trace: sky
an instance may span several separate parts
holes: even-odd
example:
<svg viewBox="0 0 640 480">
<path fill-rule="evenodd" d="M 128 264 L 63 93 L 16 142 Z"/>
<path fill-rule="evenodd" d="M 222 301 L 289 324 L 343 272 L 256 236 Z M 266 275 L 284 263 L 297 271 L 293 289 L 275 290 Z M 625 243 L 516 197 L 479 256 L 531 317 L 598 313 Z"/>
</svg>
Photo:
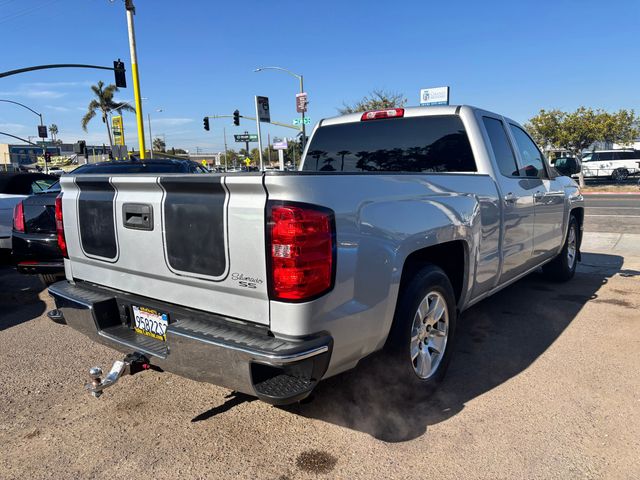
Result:
<svg viewBox="0 0 640 480">
<path fill-rule="evenodd" d="M 312 125 L 324 118 L 335 116 L 344 102 L 355 102 L 376 88 L 405 94 L 409 105 L 418 105 L 420 88 L 450 85 L 451 104 L 471 104 L 524 122 L 543 108 L 570 110 L 582 105 L 609 110 L 628 108 L 640 111 L 640 71 L 638 31 L 640 23 L 640 0 L 446 1 L 299 1 L 135 0 L 137 11 L 135 19 L 145 130 L 148 139 L 147 113 L 151 116 L 153 135 L 165 138 L 167 146 L 215 153 L 224 149 L 223 128 L 230 148 L 244 147 L 233 142 L 233 133 L 256 133 L 256 123 L 244 120 L 236 128 L 230 119 L 211 120 L 211 132 L 203 129 L 202 116 L 230 114 L 237 108 L 243 115 L 255 116 L 254 95 L 269 96 L 272 120 L 289 124 L 296 118 L 295 95 L 300 89 L 297 79 L 279 71 L 253 72 L 259 66 L 279 66 L 304 75 Z M 0 0 L 1 71 L 52 63 L 83 63 L 109 66 L 120 57 L 127 67 L 128 87 L 117 92 L 117 101 L 134 100 L 124 0 Z M 90 86 L 100 80 L 113 83 L 113 73 L 99 70 L 62 69 L 37 71 L 0 79 L 0 98 L 21 102 L 42 113 L 46 124 L 57 123 L 61 140 L 71 143 L 81 139 L 97 144 L 108 143 L 106 130 L 98 116 L 83 133 L 80 122 L 92 97 Z M 24 137 L 36 135 L 37 116 L 17 106 L 0 102 L 0 131 Z M 125 136 L 129 147 L 138 147 L 134 113 L 125 114 Z M 268 125 L 263 128 L 263 136 L 294 136 L 295 130 Z M 11 140 L 0 135 L 0 143 Z"/>
</svg>

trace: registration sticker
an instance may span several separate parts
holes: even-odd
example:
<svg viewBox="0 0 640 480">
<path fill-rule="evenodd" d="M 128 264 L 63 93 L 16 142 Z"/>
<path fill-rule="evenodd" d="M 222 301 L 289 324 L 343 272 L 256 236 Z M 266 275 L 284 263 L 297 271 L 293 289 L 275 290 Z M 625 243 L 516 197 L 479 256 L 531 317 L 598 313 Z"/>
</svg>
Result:
<svg viewBox="0 0 640 480">
<path fill-rule="evenodd" d="M 137 333 L 142 334 L 161 341 L 166 341 L 166 330 L 168 326 L 168 315 L 149 308 L 132 305 L 133 315 L 134 319 L 133 324 L 134 329 Z"/>
</svg>

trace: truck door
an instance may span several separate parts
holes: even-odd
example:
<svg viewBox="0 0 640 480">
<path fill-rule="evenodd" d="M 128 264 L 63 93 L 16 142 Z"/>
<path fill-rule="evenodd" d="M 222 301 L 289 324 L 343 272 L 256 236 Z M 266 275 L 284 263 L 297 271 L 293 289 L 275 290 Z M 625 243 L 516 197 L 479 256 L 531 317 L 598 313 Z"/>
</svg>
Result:
<svg viewBox="0 0 640 480">
<path fill-rule="evenodd" d="M 509 126 L 520 156 L 521 170 L 528 178 L 533 192 L 535 216 L 533 238 L 533 259 L 537 262 L 546 258 L 556 255 L 563 241 L 563 228 L 565 205 L 565 199 L 564 190 L 559 181 L 550 176 L 542 154 L 532 140 L 524 130 L 516 125 L 510 123 Z"/>
<path fill-rule="evenodd" d="M 516 160 L 516 156 L 506 131 L 504 123 L 500 118 L 483 115 L 482 119 L 490 142 L 490 152 L 493 157 L 496 179 L 501 192 L 503 212 L 503 229 L 501 246 L 502 256 L 502 267 L 499 282 L 503 283 L 526 271 L 532 263 L 534 216 L 533 192 L 530 180 L 522 176 Z"/>
</svg>

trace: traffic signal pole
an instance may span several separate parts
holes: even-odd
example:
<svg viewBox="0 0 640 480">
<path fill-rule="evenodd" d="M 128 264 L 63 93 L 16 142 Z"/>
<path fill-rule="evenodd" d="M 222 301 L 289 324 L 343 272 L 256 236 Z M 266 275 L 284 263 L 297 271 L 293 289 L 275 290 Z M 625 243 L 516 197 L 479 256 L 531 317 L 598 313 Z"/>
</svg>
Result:
<svg viewBox="0 0 640 480">
<path fill-rule="evenodd" d="M 260 171 L 264 171 L 263 157 L 262 146 L 261 129 L 259 117 L 258 104 L 258 98 L 256 95 L 254 101 L 255 105 L 256 117 L 256 121 L 258 140 L 259 155 L 260 167 Z"/>
<path fill-rule="evenodd" d="M 304 151 L 306 144 L 306 135 L 305 116 L 306 104 L 305 107 L 301 113 L 302 126 L 302 150 Z M 299 75 L 300 90 L 300 94 L 304 93 L 303 75 Z"/>
<path fill-rule="evenodd" d="M 136 108 L 136 115 L 138 134 L 138 138 L 140 154 L 140 159 L 145 159 L 146 153 L 144 129 L 144 120 L 142 108 L 142 103 L 140 91 L 135 34 L 134 23 L 133 17 L 135 13 L 135 8 L 133 4 L 133 0 L 125 0 L 128 29 L 129 42 L 131 59 L 131 67 L 134 93 L 134 97 Z"/>
</svg>

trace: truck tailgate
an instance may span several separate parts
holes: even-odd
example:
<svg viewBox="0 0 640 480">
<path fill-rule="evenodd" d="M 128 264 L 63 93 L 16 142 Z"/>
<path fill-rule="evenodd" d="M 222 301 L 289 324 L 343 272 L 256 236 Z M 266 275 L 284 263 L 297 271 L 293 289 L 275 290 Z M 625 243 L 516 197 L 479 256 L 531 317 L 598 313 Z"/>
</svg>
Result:
<svg viewBox="0 0 640 480">
<path fill-rule="evenodd" d="M 264 217 L 266 197 L 261 175 L 220 176 L 216 175 L 176 175 L 146 176 L 133 175 L 129 176 L 90 176 L 62 177 L 64 227 L 70 261 L 67 276 L 162 301 L 262 324 L 269 324 L 269 306 L 266 277 Z"/>
</svg>

